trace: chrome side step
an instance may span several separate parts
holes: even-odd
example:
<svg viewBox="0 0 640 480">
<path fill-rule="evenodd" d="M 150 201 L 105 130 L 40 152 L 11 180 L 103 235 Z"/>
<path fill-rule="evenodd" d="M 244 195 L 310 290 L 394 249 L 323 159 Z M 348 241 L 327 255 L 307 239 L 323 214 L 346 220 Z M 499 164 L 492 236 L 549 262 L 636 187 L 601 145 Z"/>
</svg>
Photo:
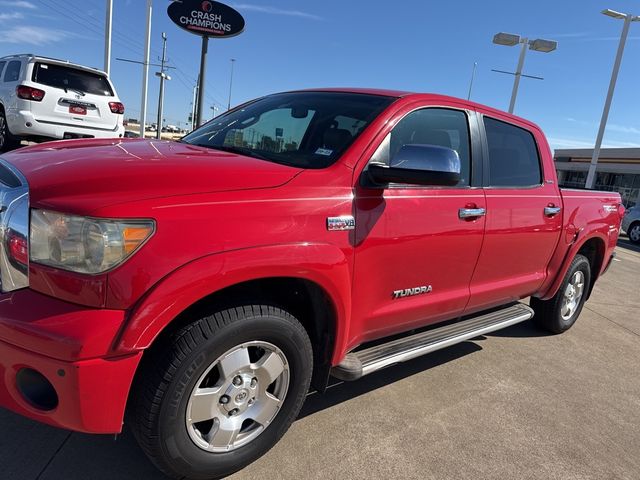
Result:
<svg viewBox="0 0 640 480">
<path fill-rule="evenodd" d="M 337 366 L 332 368 L 331 373 L 336 378 L 347 381 L 359 379 L 363 376 L 392 365 L 410 360 L 428 353 L 459 343 L 472 339 L 478 336 L 498 330 L 527 320 L 533 317 L 534 313 L 532 309 L 526 305 L 519 303 L 512 306 L 496 311 L 444 326 L 347 354 L 343 361 Z"/>
</svg>

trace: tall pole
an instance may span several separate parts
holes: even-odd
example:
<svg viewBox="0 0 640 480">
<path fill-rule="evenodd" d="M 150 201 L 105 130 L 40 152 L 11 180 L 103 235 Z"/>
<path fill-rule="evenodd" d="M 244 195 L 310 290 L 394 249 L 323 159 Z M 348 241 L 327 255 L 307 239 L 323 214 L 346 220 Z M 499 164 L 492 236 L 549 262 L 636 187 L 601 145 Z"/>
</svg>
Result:
<svg viewBox="0 0 640 480">
<path fill-rule="evenodd" d="M 467 100 L 470 100 L 472 92 L 472 89 L 474 81 L 477 66 L 477 62 L 474 62 L 471 78 L 469 87 Z"/>
<path fill-rule="evenodd" d="M 194 130 L 196 127 L 196 122 L 197 100 L 197 95 L 199 87 L 197 83 L 194 87 L 193 92 L 192 110 L 191 121 L 191 130 Z M 198 82 L 199 84 L 199 79 Z"/>
<path fill-rule="evenodd" d="M 585 184 L 585 188 L 590 189 L 594 187 L 597 166 L 602 142 L 610 109 L 612 99 L 626 42 L 630 25 L 635 16 L 627 14 L 624 19 L 624 23 L 613 68 L 607 95 L 596 140 L 596 141 Z"/>
<path fill-rule="evenodd" d="M 527 38 L 522 38 L 520 41 L 522 45 L 516 72 L 515 75 L 511 98 L 509 108 L 509 113 L 513 113 L 514 109 L 519 86 L 520 81 L 524 64 L 526 53 L 529 42 Z"/>
<path fill-rule="evenodd" d="M 145 135 L 145 130 L 147 107 L 147 96 L 150 55 L 151 37 L 152 4 L 152 0 L 147 0 L 147 16 L 144 59 L 142 89 L 141 111 L 140 126 L 140 135 L 143 139 Z"/>
<path fill-rule="evenodd" d="M 232 89 L 233 83 L 234 65 L 236 60 L 232 58 L 230 61 L 231 61 L 231 69 L 230 80 L 229 91 L 228 106 L 228 110 L 232 109 L 231 108 L 231 103 Z"/>
<path fill-rule="evenodd" d="M 111 59 L 112 27 L 112 20 L 113 0 L 107 0 L 106 9 L 105 34 L 105 47 L 104 70 L 108 77 L 110 75 Z"/>
<path fill-rule="evenodd" d="M 202 36 L 202 45 L 201 56 L 200 69 L 199 82 L 198 93 L 196 125 L 198 127 L 202 126 L 203 121 L 204 99 L 205 84 L 206 72 L 206 64 L 208 49 L 208 42 L 209 38 L 206 36 Z"/>
<path fill-rule="evenodd" d="M 165 73 L 166 54 L 167 40 L 167 36 L 165 32 L 162 33 L 163 45 L 163 50 L 161 62 L 160 80 L 160 84 L 158 106 L 158 111 L 157 124 L 158 126 L 156 136 L 157 139 L 161 139 L 162 124 L 163 114 L 164 92 L 164 85 L 165 81 L 168 77 Z"/>
</svg>

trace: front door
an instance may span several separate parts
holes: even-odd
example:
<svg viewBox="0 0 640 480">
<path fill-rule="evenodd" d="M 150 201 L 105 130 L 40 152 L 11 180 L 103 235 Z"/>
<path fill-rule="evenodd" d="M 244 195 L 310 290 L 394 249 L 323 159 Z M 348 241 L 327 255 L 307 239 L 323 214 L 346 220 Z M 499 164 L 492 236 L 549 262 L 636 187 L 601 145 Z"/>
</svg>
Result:
<svg viewBox="0 0 640 480">
<path fill-rule="evenodd" d="M 474 187 L 472 158 L 480 149 L 475 127 L 475 113 L 462 109 L 423 106 L 408 109 L 375 151 L 371 161 L 386 163 L 405 144 L 432 144 L 454 149 L 460 157 L 463 177 L 456 187 L 425 187 L 392 183 L 385 189 L 375 189 L 356 186 L 355 211 L 356 222 L 355 241 L 355 267 L 353 301 L 353 323 L 361 332 L 353 332 L 357 343 L 412 329 L 416 327 L 458 316 L 462 313 L 469 299 L 469 285 L 480 251 L 486 222 L 483 216 L 460 218 L 460 209 L 485 208 L 484 190 Z"/>
</svg>

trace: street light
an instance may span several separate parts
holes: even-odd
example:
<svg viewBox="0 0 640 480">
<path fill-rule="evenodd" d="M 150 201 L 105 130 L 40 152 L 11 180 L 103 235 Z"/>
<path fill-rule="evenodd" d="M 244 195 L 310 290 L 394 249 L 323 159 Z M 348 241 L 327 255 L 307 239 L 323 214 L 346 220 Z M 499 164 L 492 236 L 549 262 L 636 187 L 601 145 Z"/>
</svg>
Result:
<svg viewBox="0 0 640 480">
<path fill-rule="evenodd" d="M 547 53 L 554 51 L 557 47 L 557 42 L 552 40 L 539 39 L 531 40 L 525 37 L 518 35 L 502 32 L 495 34 L 492 43 L 505 46 L 512 46 L 521 45 L 521 49 L 516 73 L 499 71 L 499 73 L 507 73 L 515 76 L 513 88 L 509 108 L 509 113 L 513 113 L 521 76 L 525 76 L 530 78 L 541 79 L 540 77 L 535 77 L 522 74 L 527 47 L 532 50 Z"/>
<path fill-rule="evenodd" d="M 233 81 L 234 65 L 236 61 L 236 59 L 232 58 L 230 59 L 231 65 L 231 71 L 230 78 L 229 91 L 228 106 L 228 110 L 232 109 L 231 108 L 231 101 L 232 91 Z"/>
<path fill-rule="evenodd" d="M 603 14 L 616 19 L 624 19 L 624 23 L 614 64 L 607 95 L 593 152 L 585 185 L 585 188 L 590 189 L 594 187 L 597 166 L 602 142 L 617 78 L 631 22 L 640 20 L 640 17 L 629 14 L 622 13 L 608 9 L 601 12 Z"/>
</svg>

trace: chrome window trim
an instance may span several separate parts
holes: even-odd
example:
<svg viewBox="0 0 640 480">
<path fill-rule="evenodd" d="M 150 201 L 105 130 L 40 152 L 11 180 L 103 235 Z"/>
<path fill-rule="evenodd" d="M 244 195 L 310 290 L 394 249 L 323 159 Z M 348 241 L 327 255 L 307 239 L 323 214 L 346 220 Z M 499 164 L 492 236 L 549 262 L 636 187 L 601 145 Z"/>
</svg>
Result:
<svg viewBox="0 0 640 480">
<path fill-rule="evenodd" d="M 29 283 L 29 263 L 28 254 L 27 254 L 27 266 L 17 265 L 10 260 L 8 253 L 7 234 L 12 231 L 23 237 L 29 246 L 29 220 L 30 212 L 28 183 L 23 174 L 0 156 L 0 164 L 14 174 L 20 182 L 20 186 L 12 188 L 0 183 L 0 292 L 5 293 L 28 287 Z"/>
</svg>

